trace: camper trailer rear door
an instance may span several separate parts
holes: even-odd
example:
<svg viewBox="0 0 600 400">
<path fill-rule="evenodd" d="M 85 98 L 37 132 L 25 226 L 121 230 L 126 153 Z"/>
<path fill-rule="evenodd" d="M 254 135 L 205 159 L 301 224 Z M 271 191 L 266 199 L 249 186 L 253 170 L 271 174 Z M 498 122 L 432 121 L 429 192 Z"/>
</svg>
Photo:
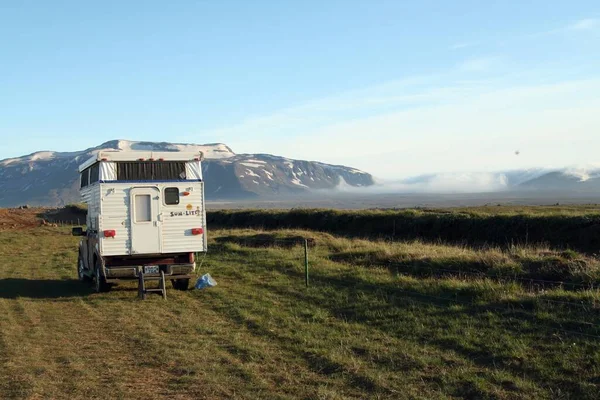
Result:
<svg viewBox="0 0 600 400">
<path fill-rule="evenodd" d="M 161 224 L 159 216 L 160 212 L 160 193 L 158 188 L 148 187 L 131 189 L 131 210 L 130 214 L 131 222 L 131 254 L 156 254 L 161 253 Z"/>
</svg>

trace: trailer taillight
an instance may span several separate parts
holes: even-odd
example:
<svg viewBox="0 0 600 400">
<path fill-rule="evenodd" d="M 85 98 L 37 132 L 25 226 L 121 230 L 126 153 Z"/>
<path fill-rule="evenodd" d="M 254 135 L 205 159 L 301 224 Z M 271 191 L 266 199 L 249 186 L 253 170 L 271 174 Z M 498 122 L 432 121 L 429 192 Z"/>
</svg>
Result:
<svg viewBox="0 0 600 400">
<path fill-rule="evenodd" d="M 183 197 L 184 196 L 189 196 L 190 194 L 190 192 L 186 191 L 181 193 Z"/>
<path fill-rule="evenodd" d="M 114 238 L 116 235 L 116 231 L 114 230 L 105 230 L 103 231 L 104 237 L 110 238 Z"/>
<path fill-rule="evenodd" d="M 192 231 L 191 231 L 193 235 L 202 235 L 204 232 L 203 228 L 193 228 Z"/>
</svg>

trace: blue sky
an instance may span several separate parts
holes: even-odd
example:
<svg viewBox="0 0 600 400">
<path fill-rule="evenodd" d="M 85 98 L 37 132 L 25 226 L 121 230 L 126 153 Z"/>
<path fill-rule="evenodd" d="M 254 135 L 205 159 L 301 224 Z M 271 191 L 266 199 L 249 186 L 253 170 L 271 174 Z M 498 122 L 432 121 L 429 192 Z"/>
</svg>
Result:
<svg viewBox="0 0 600 400">
<path fill-rule="evenodd" d="M 130 1 L 126 2 L 36 1 L 0 2 L 0 160 L 41 150 L 78 150 L 116 138 L 201 143 L 224 142 L 240 153 L 260 152 L 351 165 L 387 178 L 442 171 L 480 171 L 596 163 L 600 161 L 600 4 L 596 1 L 449 1 L 287 1 Z"/>
</svg>

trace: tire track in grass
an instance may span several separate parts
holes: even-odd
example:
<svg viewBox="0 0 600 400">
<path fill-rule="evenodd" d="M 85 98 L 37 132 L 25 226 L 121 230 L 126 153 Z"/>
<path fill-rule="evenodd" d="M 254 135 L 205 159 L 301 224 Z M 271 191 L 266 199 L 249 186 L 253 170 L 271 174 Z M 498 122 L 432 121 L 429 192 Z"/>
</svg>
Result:
<svg viewBox="0 0 600 400">
<path fill-rule="evenodd" d="M 23 280 L 23 286 L 34 298 L 11 298 L 3 300 L 3 319 L 8 323 L 2 327 L 3 352 L 10 354 L 5 357 L 12 368 L 3 368 L 3 372 L 13 384 L 5 391 L 16 392 L 13 376 L 19 376 L 23 382 L 17 385 L 22 389 L 16 393 L 19 398 L 40 396 L 48 398 L 98 397 L 127 398 L 144 398 L 173 394 L 162 391 L 161 384 L 165 374 L 158 369 L 141 365 L 136 353 L 127 348 L 127 341 L 111 323 L 110 315 L 98 318 L 86 311 L 84 297 L 76 297 L 77 293 L 65 293 L 66 298 L 53 298 L 59 294 L 51 287 L 56 282 L 61 282 L 71 275 L 64 263 L 69 263 L 70 243 L 66 243 L 61 237 L 57 244 L 45 237 L 43 241 L 33 237 L 38 233 L 31 233 L 11 240 L 2 250 L 10 258 L 0 272 L 0 279 L 10 278 Z M 24 247 L 30 249 L 21 257 L 14 258 L 11 252 Z M 39 286 L 40 292 L 31 293 L 31 288 Z M 48 253 L 50 248 L 55 253 L 52 258 Z M 75 262 L 73 262 L 73 276 L 75 273 Z M 44 281 L 50 286 L 44 288 Z"/>
<path fill-rule="evenodd" d="M 2 323 L 0 323 L 0 348 L 2 359 L 2 368 L 0 372 L 2 389 L 4 393 L 3 398 L 26 398 L 30 396 L 34 389 L 34 380 L 30 378 L 27 369 L 29 358 L 29 353 L 23 355 L 23 350 L 30 351 L 29 346 L 23 346 L 23 340 L 27 340 L 25 335 L 27 330 L 15 315 L 15 300 L 0 299 L 0 313 L 2 316 Z M 22 359 L 26 356 L 26 362 Z"/>
<path fill-rule="evenodd" d="M 81 299 L 27 300 L 19 299 L 18 306 L 12 306 L 11 315 L 12 320 L 25 321 L 25 324 L 11 323 L 14 327 L 10 347 L 16 352 L 24 348 L 28 352 L 14 355 L 19 367 L 11 375 L 25 376 L 31 389 L 26 396 L 19 397 L 39 396 L 55 398 L 72 398 L 92 396 L 119 398 L 148 398 L 158 393 L 147 389 L 149 385 L 160 388 L 162 371 L 154 369 L 150 370 L 137 362 L 135 353 L 124 351 L 122 343 L 127 343 L 107 321 L 99 321 L 84 310 Z M 19 318 L 24 314 L 37 316 L 36 328 L 30 330 L 31 318 Z M 166 392 L 160 395 L 170 395 Z M 136 379 L 138 373 L 141 377 Z"/>
<path fill-rule="evenodd" d="M 23 288 L 39 287 L 40 294 L 29 291 L 37 299 L 25 298 L 8 299 L 9 313 L 12 329 L 2 328 L 3 334 L 10 333 L 9 343 L 5 346 L 10 348 L 18 368 L 14 368 L 11 374 L 21 377 L 28 384 L 29 392 L 20 397 L 37 396 L 57 398 L 67 398 L 93 396 L 103 397 L 107 395 L 106 388 L 110 388 L 111 397 L 124 398 L 125 392 L 116 389 L 120 374 L 113 364 L 103 361 L 107 359 L 118 359 L 119 355 L 112 349 L 113 345 L 104 339 L 99 343 L 101 350 L 88 343 L 91 338 L 102 337 L 101 329 L 79 308 L 73 306 L 77 302 L 74 298 L 52 299 L 56 294 L 51 286 L 55 282 L 68 277 L 68 268 L 54 264 L 64 262 L 69 256 L 70 244 L 60 241 L 51 246 L 55 251 L 63 251 L 48 260 L 48 237 L 44 241 L 33 238 L 37 233 L 28 233 L 5 248 L 10 253 L 11 248 L 28 247 L 29 253 L 22 255 L 28 262 L 9 261 L 0 278 L 24 279 Z M 83 342 L 72 336 L 77 333 L 81 335 Z M 44 299 L 44 292 L 51 297 Z M 38 283 L 47 282 L 47 287 Z M 29 279 L 33 284 L 26 284 Z M 35 323 L 30 316 L 35 316 Z M 100 354 L 94 355 L 93 351 Z"/>
<path fill-rule="evenodd" d="M 29 343 L 33 335 L 32 320 L 28 318 L 21 298 L 3 298 L 0 292 L 0 354 L 2 366 L 0 373 L 0 388 L 3 398 L 28 398 L 34 390 L 34 381 L 28 374 L 28 361 L 35 360 L 35 349 L 30 348 Z M 18 249 L 12 247 L 15 241 L 10 233 L 1 233 L 1 237 L 4 245 L 0 252 L 0 258 L 2 262 L 0 280 L 15 279 L 23 276 L 25 269 L 17 262 L 24 254 Z"/>
<path fill-rule="evenodd" d="M 166 303 L 160 299 L 152 297 L 143 302 L 136 299 L 136 293 L 129 291 L 130 297 L 117 302 L 111 302 L 110 306 L 115 308 L 110 312 L 118 315 L 116 322 L 120 326 L 130 345 L 130 349 L 138 354 L 152 355 L 141 359 L 144 365 L 161 369 L 163 383 L 170 392 L 194 398 L 229 398 L 236 395 L 236 391 L 218 383 L 223 378 L 219 375 L 228 374 L 233 381 L 240 381 L 237 385 L 242 388 L 253 382 L 249 378 L 244 370 L 239 369 L 235 360 L 223 357 L 211 346 L 200 346 L 194 324 L 185 325 L 172 313 L 168 309 L 173 299 Z M 178 303 L 176 307 L 183 310 L 185 306 Z M 211 376 L 208 365 L 216 372 Z M 118 290 L 109 295 L 119 295 Z M 91 305 L 98 311 L 97 304 Z M 186 309 L 187 314 L 192 311 Z M 210 354 L 211 358 L 204 357 Z"/>
<path fill-rule="evenodd" d="M 75 327 L 64 317 L 71 311 L 79 311 L 73 310 L 72 302 L 58 301 L 22 300 L 23 304 L 18 309 L 36 317 L 35 326 L 27 326 L 21 332 L 17 332 L 12 339 L 11 347 L 15 350 L 15 358 L 20 368 L 13 373 L 25 377 L 30 384 L 31 390 L 27 397 L 62 398 L 74 398 L 93 395 L 94 391 L 90 384 L 91 378 L 85 374 L 86 368 L 78 364 L 77 359 L 82 359 L 73 350 L 73 343 L 64 339 L 66 334 L 71 335 L 81 329 L 82 325 Z M 111 390 L 111 394 L 123 399 L 123 395 Z M 96 361 L 90 366 L 95 367 L 105 367 Z M 89 336 L 93 334 L 94 326 L 89 326 L 88 331 Z M 83 390 L 77 391 L 78 385 L 84 385 Z M 97 394 L 102 395 L 103 391 L 98 389 Z"/>
<path fill-rule="evenodd" d="M 9 323 L 1 328 L 5 346 L 9 352 L 12 366 L 10 376 L 19 378 L 19 385 L 27 388 L 27 392 L 20 392 L 19 397 L 53 396 L 47 390 L 46 382 L 50 381 L 54 382 L 63 375 L 56 372 L 56 367 L 47 353 L 48 343 L 48 336 L 47 327 L 42 318 L 48 310 L 46 301 L 42 309 L 36 306 L 40 301 L 25 297 L 19 297 L 19 288 L 24 289 L 23 296 L 31 295 L 43 297 L 44 286 L 40 283 L 47 281 L 48 275 L 52 276 L 54 271 L 50 269 L 41 274 L 41 265 L 36 258 L 41 245 L 25 235 L 24 243 L 18 242 L 13 245 L 25 246 L 32 251 L 28 254 L 14 254 L 20 262 L 10 259 L 4 265 L 8 268 L 3 269 L 1 279 L 14 279 L 18 285 L 15 293 L 9 294 L 9 298 L 3 300 L 4 314 Z M 38 287 L 39 294 L 31 292 L 33 287 Z M 21 258 L 26 258 L 33 255 L 29 262 L 24 262 Z"/>
<path fill-rule="evenodd" d="M 48 339 L 48 362 L 60 369 L 66 367 L 68 373 L 62 373 L 53 387 L 57 395 L 64 398 L 80 396 L 84 397 L 91 394 L 101 397 L 122 398 L 139 398 L 170 397 L 176 394 L 164 389 L 164 379 L 168 378 L 168 373 L 148 362 L 154 354 L 141 354 L 139 348 L 134 348 L 135 342 L 121 327 L 116 325 L 110 313 L 103 314 L 89 305 L 89 300 L 82 298 L 62 303 L 67 303 L 67 307 L 59 306 L 57 300 L 51 305 L 44 301 L 43 306 L 46 311 L 44 320 L 46 330 L 54 332 Z M 67 315 L 68 310 L 73 312 Z"/>
<path fill-rule="evenodd" d="M 307 377 L 312 382 L 318 380 L 319 376 L 295 363 L 291 362 L 287 355 L 283 354 L 278 344 L 271 341 L 269 337 L 256 337 L 245 329 L 241 329 L 228 318 L 224 318 L 222 314 L 200 303 L 198 297 L 190 293 L 186 302 L 190 304 L 189 309 L 197 312 L 201 309 L 209 321 L 217 321 L 221 326 L 218 336 L 213 336 L 211 349 L 215 349 L 223 359 L 235 363 L 239 369 L 256 381 L 260 382 L 260 390 L 267 394 L 267 398 L 287 398 L 293 395 L 301 381 L 300 377 Z"/>
<path fill-rule="evenodd" d="M 7 399 L 19 399 L 27 397 L 32 389 L 30 382 L 25 379 L 19 374 L 15 372 L 15 368 L 13 367 L 12 358 L 9 352 L 9 348 L 6 341 L 4 333 L 0 331 L 0 398 Z"/>
<path fill-rule="evenodd" d="M 272 393 L 278 384 L 256 370 L 257 365 L 249 363 L 245 358 L 248 354 L 236 339 L 235 326 L 207 308 L 189 293 L 180 293 L 172 291 L 168 302 L 147 300 L 152 306 L 138 310 L 142 319 L 157 328 L 153 330 L 147 330 L 143 340 L 138 344 L 147 351 L 151 348 L 156 347 L 171 349 L 168 353 L 158 351 L 157 358 L 162 359 L 162 364 L 167 366 L 172 375 L 168 383 L 172 389 L 181 391 L 182 386 L 186 386 L 190 395 L 206 397 L 206 391 L 213 391 L 214 396 L 229 397 L 238 393 L 251 393 L 250 398 L 278 398 Z M 240 391 L 223 390 L 221 379 L 223 374 L 229 375 L 232 388 L 244 388 Z M 261 348 L 266 344 L 254 342 L 254 347 Z M 265 363 L 265 367 L 271 367 L 271 363 Z M 122 317 L 132 320 L 127 314 Z M 158 306 L 158 311 L 152 307 Z M 205 324 L 211 325 L 208 329 Z"/>
<path fill-rule="evenodd" d="M 118 311 L 108 305 L 105 312 L 102 308 L 104 299 L 97 299 L 81 298 L 74 302 L 79 312 L 75 315 L 61 318 L 61 325 L 66 323 L 72 328 L 59 333 L 54 341 L 58 344 L 67 343 L 76 350 L 60 352 L 57 357 L 68 360 L 74 368 L 77 368 L 85 374 L 89 366 L 93 366 L 93 373 L 90 379 L 100 394 L 105 393 L 102 388 L 108 385 L 116 390 L 115 396 L 122 398 L 152 398 L 156 396 L 170 397 L 176 394 L 164 388 L 164 382 L 168 377 L 168 372 L 149 361 L 155 356 L 151 353 L 142 353 L 136 342 L 135 336 L 129 335 L 126 327 L 119 323 L 114 313 Z M 60 317 L 62 310 L 56 310 L 56 316 Z M 68 381 L 64 389 L 69 388 Z M 100 308 L 94 306 L 99 304 Z"/>
<path fill-rule="evenodd" d="M 251 376 L 258 377 L 258 381 L 263 381 L 267 389 L 271 391 L 269 397 L 273 397 L 273 393 L 282 386 L 297 387 L 303 377 L 313 385 L 323 377 L 298 363 L 289 362 L 289 354 L 282 351 L 278 343 L 274 343 L 270 337 L 256 337 L 226 316 L 206 306 L 204 299 L 199 298 L 200 293 L 189 293 L 181 294 L 177 293 L 182 304 L 175 305 L 175 300 L 168 302 L 172 313 L 179 314 L 181 309 L 186 310 L 183 314 L 189 317 L 182 319 L 181 323 L 193 329 L 185 334 L 191 336 L 192 340 L 199 335 L 211 334 L 211 342 L 210 351 L 227 360 L 234 360 L 246 374 L 250 372 Z M 208 323 L 212 326 L 218 324 L 219 328 L 212 331 L 202 327 Z M 177 327 L 178 334 L 187 329 Z M 252 358 L 259 358 L 257 362 L 253 362 Z M 202 326 L 198 322 L 203 322 Z"/>
<path fill-rule="evenodd" d="M 52 332 L 46 339 L 47 343 L 45 354 L 48 363 L 54 367 L 54 375 L 51 387 L 47 389 L 53 391 L 56 395 L 64 398 L 75 397 L 84 397 L 88 395 L 118 398 L 126 398 L 126 392 L 122 390 L 120 383 L 120 374 L 115 369 L 114 363 L 118 362 L 122 357 L 106 339 L 104 329 L 95 323 L 78 303 L 77 299 L 70 299 L 66 302 L 52 301 L 38 302 L 37 307 L 42 306 L 44 313 L 43 320 L 46 332 Z"/>
</svg>

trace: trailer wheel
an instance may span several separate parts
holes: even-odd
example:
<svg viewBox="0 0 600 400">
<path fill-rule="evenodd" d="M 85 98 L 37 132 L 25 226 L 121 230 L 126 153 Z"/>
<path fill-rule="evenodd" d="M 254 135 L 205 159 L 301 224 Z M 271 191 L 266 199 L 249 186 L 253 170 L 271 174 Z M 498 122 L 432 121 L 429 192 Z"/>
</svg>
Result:
<svg viewBox="0 0 600 400">
<path fill-rule="evenodd" d="M 77 266 L 78 279 L 82 282 L 88 282 L 92 279 L 85 273 L 85 264 L 83 259 L 81 255 L 81 253 L 79 253 L 78 257 Z"/>
<path fill-rule="evenodd" d="M 94 290 L 96 293 L 107 292 L 111 289 L 112 285 L 108 284 L 103 276 L 102 277 L 101 270 L 101 265 L 99 261 L 96 261 L 96 264 L 94 270 Z"/>
<path fill-rule="evenodd" d="M 188 290 L 190 278 L 187 279 L 176 279 L 172 280 L 172 284 L 175 290 L 185 291 Z"/>
</svg>

